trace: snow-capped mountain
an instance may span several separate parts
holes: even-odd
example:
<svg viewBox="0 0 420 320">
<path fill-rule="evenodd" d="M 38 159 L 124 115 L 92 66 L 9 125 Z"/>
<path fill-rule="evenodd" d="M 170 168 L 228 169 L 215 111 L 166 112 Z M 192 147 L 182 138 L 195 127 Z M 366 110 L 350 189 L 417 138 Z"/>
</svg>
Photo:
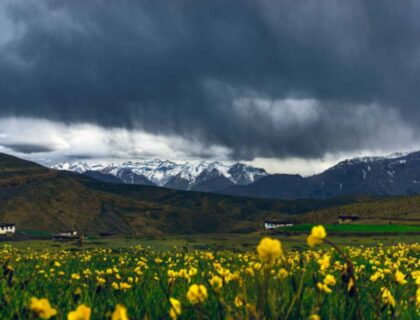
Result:
<svg viewBox="0 0 420 320">
<path fill-rule="evenodd" d="M 253 183 L 243 186 L 235 186 L 222 190 L 221 193 L 235 195 L 271 198 L 289 199 L 308 198 L 325 198 L 356 195 L 403 195 L 420 194 L 420 151 L 411 153 L 394 153 L 389 156 L 377 157 L 361 157 L 345 160 L 319 174 L 308 177 L 303 177 L 299 175 L 276 174 L 265 177 Z"/>
<path fill-rule="evenodd" d="M 61 163 L 52 166 L 53 169 L 71 171 L 87 175 L 108 182 L 113 182 L 111 176 L 117 178 L 124 183 L 135 184 L 154 185 L 186 190 L 209 191 L 213 191 L 236 185 L 244 185 L 252 183 L 263 177 L 268 175 L 264 169 L 254 167 L 240 163 L 213 161 L 194 161 L 179 163 L 167 160 L 154 159 L 134 162 L 130 161 L 119 164 L 88 163 L 79 161 L 70 163 L 69 162 Z"/>
<path fill-rule="evenodd" d="M 420 151 L 411 153 L 395 153 L 388 156 L 360 157 L 344 160 L 321 173 L 308 177 L 286 174 L 268 174 L 264 170 L 240 163 L 199 161 L 193 162 L 178 163 L 170 161 L 153 160 L 134 162 L 127 162 L 120 164 L 91 164 L 82 162 L 62 163 L 52 167 L 56 169 L 67 170 L 82 173 L 93 178 L 109 182 L 116 182 L 135 184 L 164 186 L 170 188 L 200 191 L 242 196 L 285 199 L 314 198 L 322 199 L 326 198 L 359 195 L 403 195 L 420 194 Z"/>
</svg>

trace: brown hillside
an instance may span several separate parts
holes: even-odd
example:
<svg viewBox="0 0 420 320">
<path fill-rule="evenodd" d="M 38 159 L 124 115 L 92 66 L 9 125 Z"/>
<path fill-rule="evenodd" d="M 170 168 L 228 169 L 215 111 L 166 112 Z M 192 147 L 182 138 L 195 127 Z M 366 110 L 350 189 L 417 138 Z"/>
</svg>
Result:
<svg viewBox="0 0 420 320">
<path fill-rule="evenodd" d="M 113 231 L 138 235 L 151 235 L 171 233 L 220 232 L 244 232 L 258 229 L 265 217 L 289 218 L 289 214 L 302 212 L 310 208 L 315 208 L 326 205 L 320 201 L 306 201 L 298 204 L 291 202 L 264 200 L 258 200 L 193 192 L 185 192 L 155 187 L 106 184 L 77 174 L 47 169 L 39 165 L 0 153 L 0 222 L 16 223 L 19 229 L 28 229 L 58 231 L 63 229 L 74 228 L 90 233 Z"/>
<path fill-rule="evenodd" d="M 321 209 L 309 212 L 299 217 L 301 221 L 316 223 L 318 222 L 327 223 L 332 223 L 336 222 L 339 215 L 358 215 L 361 219 L 358 223 L 391 223 L 414 224 L 420 224 L 420 196 L 414 196 L 386 197 L 374 199 L 366 199 L 345 205 Z"/>
</svg>

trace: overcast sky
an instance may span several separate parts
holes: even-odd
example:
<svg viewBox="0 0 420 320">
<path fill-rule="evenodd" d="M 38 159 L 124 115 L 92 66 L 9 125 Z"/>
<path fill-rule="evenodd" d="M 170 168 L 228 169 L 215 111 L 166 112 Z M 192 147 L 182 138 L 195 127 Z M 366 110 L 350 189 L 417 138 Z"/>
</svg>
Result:
<svg viewBox="0 0 420 320">
<path fill-rule="evenodd" d="M 356 155 L 377 154 L 420 149 L 420 107 L 420 1 L 306 1 L 234 0 L 120 1 L 1 0 L 0 5 L 0 150 L 46 163 L 69 159 L 138 159 L 142 158 L 239 160 L 262 166 L 272 172 L 297 172 L 308 174 L 319 171 L 341 159 Z"/>
</svg>

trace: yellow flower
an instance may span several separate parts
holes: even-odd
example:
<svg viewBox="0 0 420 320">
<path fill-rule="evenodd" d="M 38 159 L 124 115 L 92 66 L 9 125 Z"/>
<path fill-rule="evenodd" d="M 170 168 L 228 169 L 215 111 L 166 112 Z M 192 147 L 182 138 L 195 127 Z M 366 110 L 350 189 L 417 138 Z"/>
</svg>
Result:
<svg viewBox="0 0 420 320">
<path fill-rule="evenodd" d="M 205 252 L 204 255 L 207 259 L 212 260 L 214 260 L 214 254 L 211 252 Z"/>
<path fill-rule="evenodd" d="M 119 289 L 125 290 L 130 289 L 132 286 L 129 284 L 125 282 L 121 282 L 119 286 L 121 288 Z"/>
<path fill-rule="evenodd" d="M 334 286 L 336 284 L 336 280 L 335 280 L 334 276 L 333 276 L 329 274 L 327 275 L 326 275 L 323 281 L 324 284 L 328 286 Z"/>
<path fill-rule="evenodd" d="M 220 277 L 216 275 L 212 277 L 209 282 L 211 286 L 212 286 L 215 291 L 217 291 L 221 289 L 223 285 L 223 279 Z"/>
<path fill-rule="evenodd" d="M 253 277 L 255 274 L 254 269 L 250 267 L 247 267 L 245 270 L 246 273 Z"/>
<path fill-rule="evenodd" d="M 195 304 L 204 302 L 208 296 L 206 287 L 202 285 L 192 284 L 194 285 L 191 285 L 187 293 L 187 297 L 190 302 L 190 303 Z"/>
<path fill-rule="evenodd" d="M 321 320 L 321 317 L 319 315 L 313 314 L 311 316 L 310 314 L 309 320 Z"/>
<path fill-rule="evenodd" d="M 276 239 L 272 239 L 267 237 L 264 237 L 260 242 L 257 248 L 257 251 L 258 255 L 262 260 L 270 262 L 281 257 L 283 255 L 282 246 L 280 241 Z"/>
<path fill-rule="evenodd" d="M 127 313 L 127 309 L 123 306 L 119 304 L 117 304 L 113 313 L 112 314 L 112 320 L 127 320 L 129 319 Z"/>
<path fill-rule="evenodd" d="M 182 312 L 181 308 L 181 304 L 180 301 L 174 298 L 170 297 L 170 301 L 171 307 L 169 313 L 170 317 L 172 320 L 176 320 L 181 313 Z"/>
<path fill-rule="evenodd" d="M 326 254 L 324 254 L 321 259 L 317 259 L 319 260 L 317 261 L 320 266 L 320 270 L 323 271 L 324 271 L 329 268 L 330 264 L 330 256 Z"/>
<path fill-rule="evenodd" d="M 420 270 L 415 270 L 417 271 L 413 271 L 411 274 L 412 276 L 415 280 L 415 284 L 419 286 L 420 286 Z"/>
<path fill-rule="evenodd" d="M 52 308 L 48 300 L 44 298 L 40 299 L 33 297 L 32 296 L 30 305 L 30 309 L 37 314 L 40 318 L 44 319 L 48 319 L 56 315 L 57 313 L 56 309 Z"/>
<path fill-rule="evenodd" d="M 97 284 L 100 286 L 106 283 L 106 280 L 105 279 L 101 277 L 97 277 Z"/>
<path fill-rule="evenodd" d="M 312 227 L 311 234 L 310 234 L 307 239 L 307 242 L 310 247 L 314 247 L 314 246 L 322 243 L 326 237 L 327 235 L 325 228 L 321 225 L 320 225 Z"/>
<path fill-rule="evenodd" d="M 119 287 L 118 283 L 114 282 L 112 282 L 111 286 L 116 290 L 120 289 L 119 288 Z"/>
<path fill-rule="evenodd" d="M 91 309 L 85 305 L 83 304 L 81 305 L 79 305 L 75 311 L 72 311 L 68 313 L 67 319 L 70 320 L 90 320 L 91 313 Z"/>
<path fill-rule="evenodd" d="M 234 302 L 235 306 L 238 308 L 242 307 L 243 306 L 243 302 L 241 298 L 238 296 L 236 296 Z"/>
<path fill-rule="evenodd" d="M 262 268 L 262 264 L 257 262 L 253 264 L 253 269 L 258 270 L 260 270 Z"/>
<path fill-rule="evenodd" d="M 317 284 L 317 288 L 321 291 L 322 291 L 328 294 L 332 292 L 332 291 L 326 284 L 319 282 Z"/>
<path fill-rule="evenodd" d="M 401 273 L 398 269 L 395 273 L 395 279 L 398 284 L 403 285 L 407 283 L 407 279 L 406 281 L 405 276 L 402 272 Z"/>
<path fill-rule="evenodd" d="M 283 268 L 281 268 L 278 273 L 278 277 L 281 279 L 285 279 L 289 274 L 287 270 Z"/>
<path fill-rule="evenodd" d="M 79 280 L 81 278 L 79 274 L 75 273 L 74 272 L 71 276 L 71 278 L 75 280 Z"/>
<path fill-rule="evenodd" d="M 350 278 L 347 286 L 347 290 L 349 293 L 354 286 L 354 282 L 353 278 Z"/>
<path fill-rule="evenodd" d="M 383 303 L 387 305 L 388 304 L 394 307 L 395 305 L 395 300 L 391 293 L 388 289 L 384 288 L 381 288 L 382 294 L 382 299 Z"/>
</svg>

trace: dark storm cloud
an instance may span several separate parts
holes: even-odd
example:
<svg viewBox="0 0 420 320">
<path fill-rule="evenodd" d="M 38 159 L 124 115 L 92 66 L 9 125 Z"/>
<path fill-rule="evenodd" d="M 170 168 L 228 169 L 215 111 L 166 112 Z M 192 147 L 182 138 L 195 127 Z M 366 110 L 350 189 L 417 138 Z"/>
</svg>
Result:
<svg viewBox="0 0 420 320">
<path fill-rule="evenodd" d="M 6 147 L 6 148 L 10 149 L 15 152 L 27 154 L 40 153 L 49 152 L 54 151 L 54 149 L 47 146 L 34 144 L 0 144 L 0 146 Z"/>
<path fill-rule="evenodd" d="M 289 156 L 318 157 L 330 152 L 349 151 L 365 148 L 381 148 L 388 142 L 381 139 L 389 130 L 404 133 L 389 138 L 403 139 L 412 132 L 417 135 L 416 123 L 420 120 L 418 109 L 420 74 L 420 3 L 416 1 L 232 1 L 39 1 L 11 1 L 3 9 L 8 18 L 7 37 L 0 44 L 0 116 L 26 116 L 52 119 L 62 122 L 90 122 L 109 127 L 141 128 L 151 133 L 180 135 L 231 148 L 233 157 L 251 159 L 257 156 Z"/>
</svg>

